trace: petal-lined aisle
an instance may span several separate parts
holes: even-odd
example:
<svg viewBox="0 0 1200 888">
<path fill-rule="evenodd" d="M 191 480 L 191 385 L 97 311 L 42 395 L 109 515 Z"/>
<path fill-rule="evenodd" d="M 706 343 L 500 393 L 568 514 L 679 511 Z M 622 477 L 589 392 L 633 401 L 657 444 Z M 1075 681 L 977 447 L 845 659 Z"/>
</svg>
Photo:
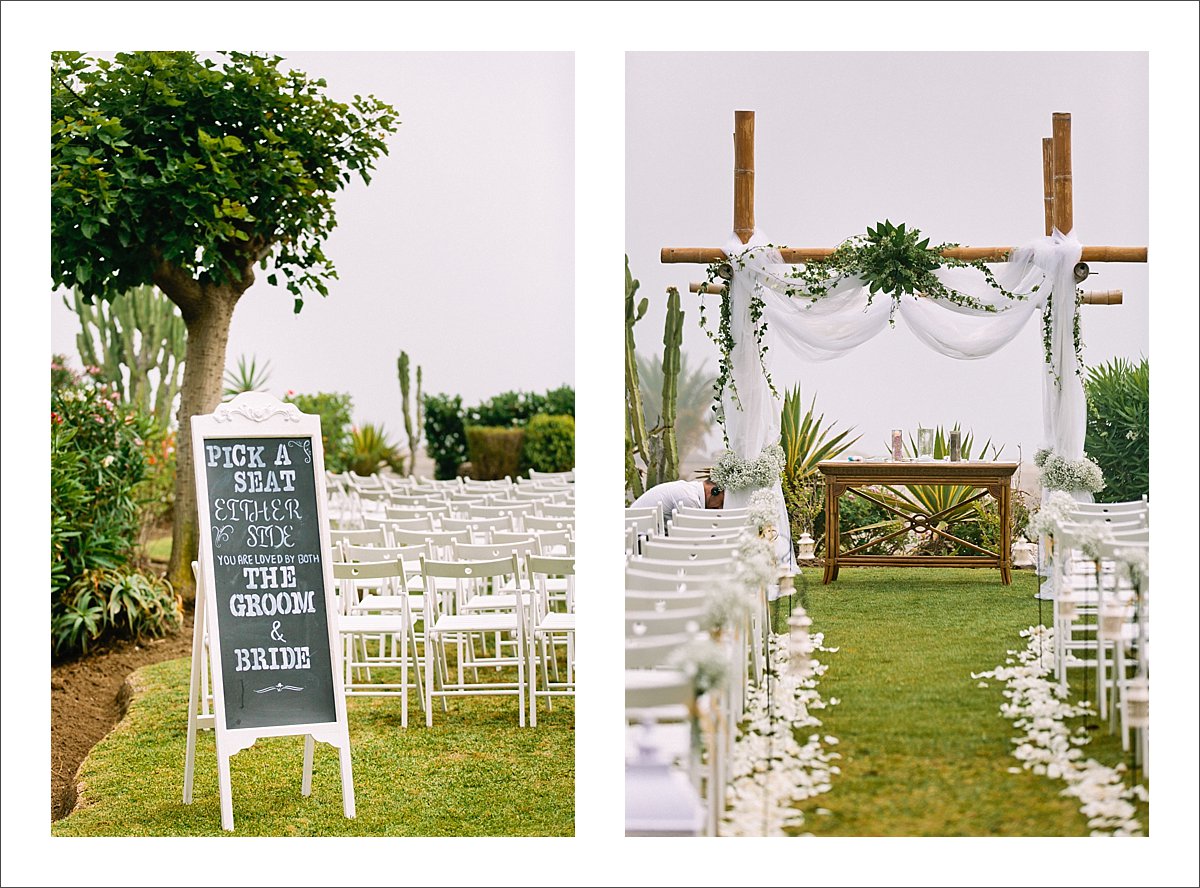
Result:
<svg viewBox="0 0 1200 888">
<path fill-rule="evenodd" d="M 1000 681 L 981 689 L 972 674 L 995 666 L 1026 646 L 1019 632 L 1039 620 L 1035 575 L 1019 571 L 1010 587 L 1001 586 L 988 571 L 859 569 L 845 572 L 834 586 L 807 584 L 801 593 L 814 625 L 839 652 L 821 682 L 823 696 L 840 698 L 840 705 L 824 711 L 822 732 L 839 737 L 840 769 L 833 791 L 802 804 L 807 819 L 802 830 L 817 835 L 1088 835 L 1091 830 L 1077 800 L 1060 796 L 1063 783 L 1027 772 L 1011 775 L 1014 728 L 1000 713 L 1004 688 Z M 1114 767 L 1126 759 L 1119 742 L 1102 723 L 1091 735 L 1087 756 Z M 1143 824 L 1148 822 L 1144 803 L 1139 809 Z M 831 814 L 811 817 L 819 806 Z"/>
</svg>

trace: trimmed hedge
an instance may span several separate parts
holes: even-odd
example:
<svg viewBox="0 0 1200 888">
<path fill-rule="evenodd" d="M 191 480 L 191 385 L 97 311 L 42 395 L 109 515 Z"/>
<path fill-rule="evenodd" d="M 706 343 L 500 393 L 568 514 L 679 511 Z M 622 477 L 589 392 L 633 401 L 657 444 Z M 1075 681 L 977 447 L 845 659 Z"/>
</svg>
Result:
<svg viewBox="0 0 1200 888">
<path fill-rule="evenodd" d="M 472 468 L 471 477 L 480 480 L 494 480 L 509 477 L 516 478 L 519 473 L 526 430 L 519 428 L 503 428 L 476 426 L 467 426 L 466 431 L 467 447 Z"/>
<path fill-rule="evenodd" d="M 533 416 L 526 427 L 521 469 L 523 475 L 530 469 L 546 472 L 565 472 L 575 467 L 575 428 L 574 417 L 567 415 L 543 415 Z"/>
</svg>

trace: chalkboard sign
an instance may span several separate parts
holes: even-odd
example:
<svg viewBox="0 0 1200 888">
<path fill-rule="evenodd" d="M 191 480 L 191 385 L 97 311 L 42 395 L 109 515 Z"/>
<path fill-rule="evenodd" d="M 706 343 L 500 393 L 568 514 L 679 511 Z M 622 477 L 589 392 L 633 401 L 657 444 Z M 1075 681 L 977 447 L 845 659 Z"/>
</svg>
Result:
<svg viewBox="0 0 1200 888">
<path fill-rule="evenodd" d="M 205 438 L 203 443 L 217 613 L 214 622 L 219 631 L 226 727 L 237 728 L 330 722 L 336 719 L 328 630 L 311 437 L 267 438 Z"/>
<path fill-rule="evenodd" d="M 314 742 L 328 743 L 339 749 L 344 812 L 354 817 L 354 797 L 344 691 L 340 678 L 337 620 L 325 508 L 324 468 L 319 419 L 262 392 L 244 393 L 210 414 L 192 417 L 192 449 L 196 479 L 199 526 L 198 593 L 193 649 L 184 802 L 191 803 L 197 729 L 215 728 L 222 827 L 233 829 L 229 758 L 261 737 L 305 735 L 303 794 L 310 794 Z M 213 713 L 207 712 L 204 689 L 211 671 Z"/>
</svg>

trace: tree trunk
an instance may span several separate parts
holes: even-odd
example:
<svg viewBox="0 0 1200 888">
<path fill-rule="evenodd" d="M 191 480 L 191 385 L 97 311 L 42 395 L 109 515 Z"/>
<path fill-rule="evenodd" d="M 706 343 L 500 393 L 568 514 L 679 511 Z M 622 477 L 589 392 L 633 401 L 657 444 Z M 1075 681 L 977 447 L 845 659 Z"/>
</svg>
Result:
<svg viewBox="0 0 1200 888">
<path fill-rule="evenodd" d="M 187 600 L 194 599 L 195 585 L 191 564 L 198 552 L 198 518 L 190 422 L 192 415 L 210 413 L 220 402 L 230 324 L 235 304 L 249 282 L 230 285 L 202 284 L 189 280 L 190 286 L 178 286 L 178 281 L 159 282 L 159 286 L 181 309 L 187 329 L 186 350 L 178 420 L 172 547 L 167 577 L 177 592 Z"/>
</svg>

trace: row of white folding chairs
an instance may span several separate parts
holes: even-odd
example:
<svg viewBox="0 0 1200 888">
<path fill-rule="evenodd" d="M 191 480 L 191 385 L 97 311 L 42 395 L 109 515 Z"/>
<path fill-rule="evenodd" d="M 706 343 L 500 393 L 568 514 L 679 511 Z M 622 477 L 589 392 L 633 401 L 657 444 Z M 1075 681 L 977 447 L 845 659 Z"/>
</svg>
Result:
<svg viewBox="0 0 1200 888">
<path fill-rule="evenodd" d="M 707 630 L 707 611 L 703 606 L 681 607 L 669 610 L 626 611 L 625 654 L 626 744 L 627 775 L 631 767 L 636 768 L 640 746 L 651 745 L 665 763 L 685 774 L 694 791 L 705 798 L 704 821 L 707 833 L 714 836 L 724 805 L 729 737 L 732 720 L 726 689 L 714 689 L 697 699 L 694 678 L 673 661 L 674 654 Z M 703 754 L 694 741 L 695 736 L 703 738 Z M 627 600 L 627 608 L 641 603 Z"/>
<path fill-rule="evenodd" d="M 344 639 L 346 694 L 401 696 L 402 725 L 407 726 L 407 693 L 411 686 L 422 700 L 427 726 L 432 724 L 432 698 L 449 696 L 511 694 L 519 698 L 519 723 L 524 727 L 527 699 L 532 724 L 536 725 L 537 699 L 574 694 L 574 613 L 557 613 L 550 608 L 548 580 L 565 579 L 573 586 L 574 558 L 546 557 L 528 552 L 495 559 L 434 560 L 421 553 L 417 560 L 424 593 L 411 592 L 413 569 L 400 553 L 369 547 L 343 547 L 343 553 L 359 560 L 333 562 L 345 613 L 339 616 L 339 631 Z M 567 674 L 564 680 L 547 661 L 556 640 L 566 642 Z M 479 667 L 516 667 L 516 680 L 479 681 Z M 370 669 L 400 668 L 400 681 L 374 681 Z M 487 633 L 498 639 L 490 656 L 480 642 Z M 423 645 L 424 677 L 416 669 L 419 641 Z M 457 661 L 452 671 L 447 654 L 448 643 L 457 651 Z M 377 643 L 377 654 L 368 653 L 368 637 Z M 502 637 L 514 651 L 510 656 L 503 652 Z M 418 620 L 425 625 L 420 637 L 414 629 Z M 408 668 L 414 666 L 414 682 L 409 681 Z M 394 556 L 380 562 L 370 556 Z"/>
<path fill-rule="evenodd" d="M 507 529 L 563 529 L 573 524 L 575 511 L 573 504 L 505 501 L 492 504 L 461 503 L 413 505 L 367 504 L 361 503 L 353 504 L 350 509 L 332 513 L 330 517 L 336 525 L 347 529 L 371 527 L 384 520 L 416 522 L 408 525 L 415 528 L 427 526 L 431 529 L 453 529 L 443 525 L 448 521 L 464 527 L 467 523 L 492 522 L 491 527 L 501 527 L 495 519 L 502 519 Z"/>
<path fill-rule="evenodd" d="M 638 554 L 641 550 L 641 541 L 669 534 L 676 535 L 682 539 L 690 539 L 729 536 L 736 536 L 745 526 L 748 519 L 748 509 L 707 509 L 691 507 L 678 507 L 669 517 L 663 513 L 662 503 L 653 506 L 637 507 L 629 506 L 625 508 L 626 554 Z"/>
<path fill-rule="evenodd" d="M 1119 723 L 1123 747 L 1128 749 L 1130 729 L 1137 729 L 1144 754 L 1146 735 L 1145 704 L 1149 670 L 1149 577 L 1140 577 L 1136 589 L 1117 566 L 1124 560 L 1147 557 L 1149 541 L 1148 512 L 1143 502 L 1113 504 L 1082 504 L 1071 513 L 1072 520 L 1059 525 L 1053 535 L 1054 557 L 1053 585 L 1054 589 L 1055 670 L 1064 692 L 1069 668 L 1094 668 L 1099 717 L 1108 718 L 1115 731 Z M 1084 537 L 1094 537 L 1094 526 L 1103 524 L 1109 539 L 1096 547 L 1096 558 L 1087 557 L 1078 544 Z M 1131 718 L 1130 694 L 1138 699 Z M 1133 680 L 1127 672 L 1131 667 L 1136 672 Z"/>
</svg>

